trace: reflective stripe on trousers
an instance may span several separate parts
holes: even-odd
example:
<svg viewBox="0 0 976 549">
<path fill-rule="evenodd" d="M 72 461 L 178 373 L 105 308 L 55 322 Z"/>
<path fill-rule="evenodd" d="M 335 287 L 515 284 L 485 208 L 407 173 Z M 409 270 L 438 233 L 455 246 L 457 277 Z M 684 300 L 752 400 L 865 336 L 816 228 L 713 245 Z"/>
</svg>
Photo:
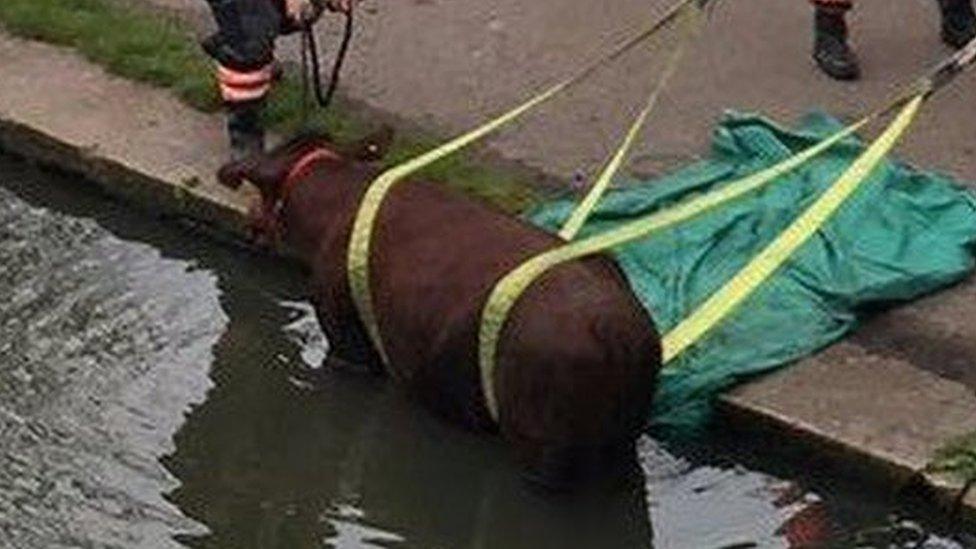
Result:
<svg viewBox="0 0 976 549">
<path fill-rule="evenodd" d="M 270 64 L 253 71 L 238 71 L 221 65 L 217 66 L 217 78 L 222 99 L 228 103 L 240 103 L 254 101 L 264 98 L 270 90 L 272 82 L 272 67 Z"/>
</svg>

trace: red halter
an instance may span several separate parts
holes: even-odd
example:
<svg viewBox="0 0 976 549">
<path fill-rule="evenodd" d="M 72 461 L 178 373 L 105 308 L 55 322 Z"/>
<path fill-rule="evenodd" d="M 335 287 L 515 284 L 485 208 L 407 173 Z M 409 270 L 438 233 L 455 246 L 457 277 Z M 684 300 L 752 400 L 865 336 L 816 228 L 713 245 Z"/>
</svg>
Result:
<svg viewBox="0 0 976 549">
<path fill-rule="evenodd" d="M 289 171 L 283 183 L 279 199 L 279 204 L 284 205 L 291 193 L 297 185 L 308 173 L 316 162 L 323 160 L 333 160 L 338 161 L 342 159 L 338 154 L 328 149 L 322 148 L 315 148 L 304 154 L 292 167 Z"/>
<path fill-rule="evenodd" d="M 279 242 L 283 229 L 282 214 L 286 202 L 291 194 L 300 182 L 304 181 L 315 164 L 320 161 L 327 160 L 341 161 L 342 157 L 330 150 L 323 148 L 314 148 L 302 155 L 292 166 L 282 184 L 278 198 L 271 206 L 264 209 L 257 221 L 259 227 L 271 237 L 272 242 Z"/>
</svg>

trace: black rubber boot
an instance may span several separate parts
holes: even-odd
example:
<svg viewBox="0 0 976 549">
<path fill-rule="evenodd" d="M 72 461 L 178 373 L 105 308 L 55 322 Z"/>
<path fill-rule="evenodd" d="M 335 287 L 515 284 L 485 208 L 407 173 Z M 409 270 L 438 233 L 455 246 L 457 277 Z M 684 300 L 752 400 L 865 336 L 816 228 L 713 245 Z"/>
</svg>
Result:
<svg viewBox="0 0 976 549">
<path fill-rule="evenodd" d="M 973 8 L 971 0 L 939 0 L 939 4 L 942 15 L 942 40 L 951 47 L 958 49 L 965 46 L 976 37 L 976 13 Z"/>
<path fill-rule="evenodd" d="M 265 149 L 265 131 L 261 125 L 260 116 L 264 101 L 253 101 L 245 103 L 228 106 L 227 125 L 231 149 L 231 161 L 239 161 L 254 155 L 263 153 Z"/>
<path fill-rule="evenodd" d="M 848 33 L 845 18 L 845 10 L 817 7 L 815 18 L 815 40 L 813 57 L 820 68 L 831 77 L 840 80 L 854 80 L 860 77 L 860 66 L 856 55 L 851 48 L 848 42 Z"/>
</svg>

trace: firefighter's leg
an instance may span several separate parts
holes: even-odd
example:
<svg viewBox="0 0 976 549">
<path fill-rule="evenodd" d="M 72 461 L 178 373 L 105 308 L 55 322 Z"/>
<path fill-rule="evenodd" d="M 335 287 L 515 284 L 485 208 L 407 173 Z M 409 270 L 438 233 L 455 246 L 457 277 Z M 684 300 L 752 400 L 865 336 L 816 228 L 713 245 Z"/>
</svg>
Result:
<svg viewBox="0 0 976 549">
<path fill-rule="evenodd" d="M 264 151 L 264 130 L 261 124 L 261 112 L 273 80 L 273 65 L 274 43 L 281 27 L 281 16 L 270 0 L 208 0 L 219 30 L 204 42 L 204 47 L 217 63 L 217 78 L 221 95 L 227 110 L 227 126 L 233 159 L 238 159 Z"/>
<path fill-rule="evenodd" d="M 860 75 L 859 62 L 848 41 L 848 30 L 845 16 L 852 6 L 852 0 L 812 0 L 815 7 L 815 19 L 814 58 L 819 67 L 828 75 L 838 80 L 850 80 L 857 79 Z"/>
<path fill-rule="evenodd" d="M 942 16 L 942 39 L 948 45 L 955 48 L 962 48 L 976 37 L 976 14 L 973 9 L 972 0 L 938 0 Z"/>
<path fill-rule="evenodd" d="M 227 104 L 227 130 L 229 139 L 232 161 L 237 161 L 264 152 L 265 148 L 265 133 L 261 120 L 261 113 L 263 109 L 263 99 L 247 102 L 232 102 Z"/>
</svg>

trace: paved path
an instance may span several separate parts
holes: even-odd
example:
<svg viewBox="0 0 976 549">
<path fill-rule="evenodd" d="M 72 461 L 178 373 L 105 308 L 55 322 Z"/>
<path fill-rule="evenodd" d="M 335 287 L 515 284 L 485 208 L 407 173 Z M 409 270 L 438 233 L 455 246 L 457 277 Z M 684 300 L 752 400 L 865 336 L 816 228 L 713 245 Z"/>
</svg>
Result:
<svg viewBox="0 0 976 549">
<path fill-rule="evenodd" d="M 462 130 L 513 104 L 612 45 L 665 10 L 670 0 L 547 0 L 364 0 L 359 19 L 359 31 L 344 79 L 344 93 L 373 107 L 451 132 Z M 805 0 L 720 0 L 699 44 L 694 48 L 655 116 L 635 167 L 639 173 L 651 173 L 701 153 L 717 118 L 728 108 L 761 111 L 786 122 L 816 106 L 842 116 L 853 116 L 877 104 L 900 84 L 908 82 L 949 52 L 939 41 L 936 2 L 861 2 L 853 19 L 854 39 L 864 63 L 865 79 L 857 84 L 839 84 L 817 73 L 810 58 L 811 10 Z M 491 144 L 507 156 L 560 175 L 598 165 L 613 140 L 618 138 L 659 68 L 661 57 L 645 51 L 602 73 L 600 78 L 496 138 Z M 973 106 L 975 76 L 970 76 L 933 102 L 901 151 L 923 165 L 954 172 L 976 181 L 976 110 Z M 163 5 L 189 15 L 202 31 L 211 23 L 203 0 L 128 0 Z M 323 33 L 321 45 L 330 44 L 328 33 Z M 281 41 L 286 53 L 292 39 Z"/>
</svg>

